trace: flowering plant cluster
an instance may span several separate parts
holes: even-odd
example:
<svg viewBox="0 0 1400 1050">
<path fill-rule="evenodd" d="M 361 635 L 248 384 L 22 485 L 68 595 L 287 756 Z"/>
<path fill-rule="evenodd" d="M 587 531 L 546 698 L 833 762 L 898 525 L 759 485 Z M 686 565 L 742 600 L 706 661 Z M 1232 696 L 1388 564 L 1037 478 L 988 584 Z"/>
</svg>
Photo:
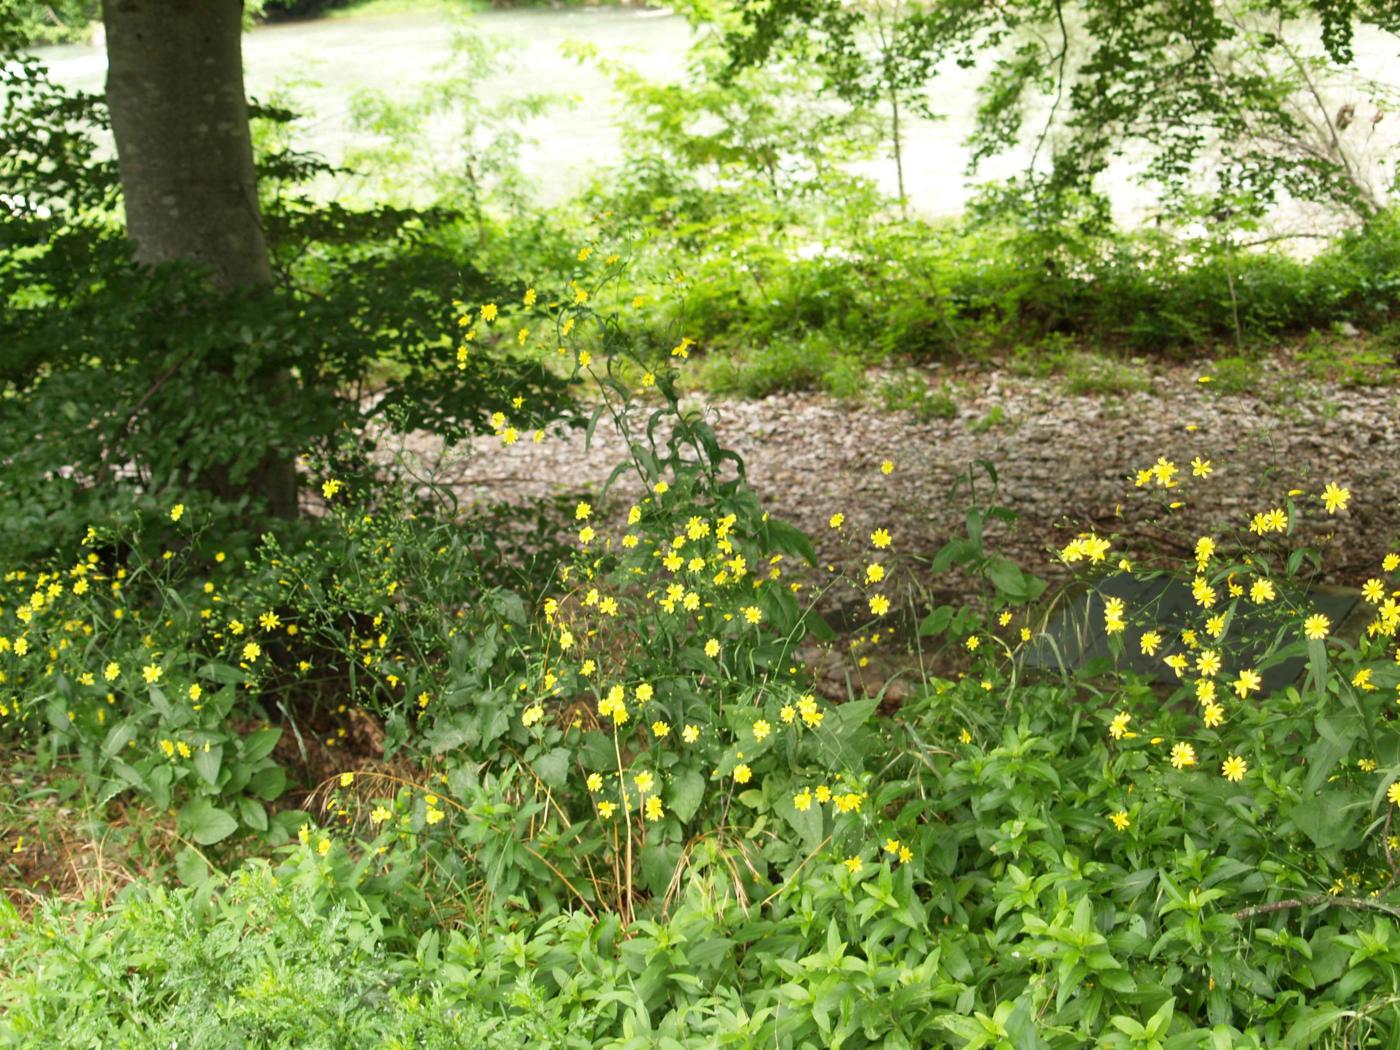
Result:
<svg viewBox="0 0 1400 1050">
<path fill-rule="evenodd" d="M 910 631 L 912 576 L 892 526 L 834 506 L 828 522 L 854 569 L 819 566 L 811 538 L 769 516 L 707 417 L 681 400 L 680 367 L 699 348 L 683 336 L 654 347 L 628 339 L 622 260 L 581 249 L 575 275 L 549 294 L 529 288 L 515 305 L 465 303 L 440 367 L 456 370 L 497 352 L 538 354 L 600 404 L 590 427 L 615 426 L 630 450 L 603 493 L 572 498 L 550 526 L 549 558 L 510 578 L 497 532 L 327 463 L 317 481 L 325 510 L 317 536 L 300 547 L 268 535 L 256 550 L 226 556 L 194 504 L 170 503 L 159 535 L 91 531 L 78 552 L 48 566 L 8 572 L 0 605 L 0 692 L 6 733 L 82 769 L 103 800 L 128 792 L 175 811 L 184 880 L 208 879 L 203 850 L 262 834 L 331 914 L 342 900 L 405 938 L 403 969 L 446 1006 L 544 1015 L 559 1045 L 637 1045 L 638 1032 L 747 1045 L 1170 1046 L 1305 1044 L 1325 1032 L 1358 1046 L 1394 1037 L 1400 946 L 1395 940 L 1400 742 L 1394 723 L 1400 556 L 1390 554 L 1361 584 L 1362 621 L 1354 634 L 1313 606 L 1306 575 L 1317 554 L 1294 543 L 1303 520 L 1348 512 L 1341 480 L 1192 538 L 1184 564 L 1100 530 L 1078 533 L 1058 553 L 1091 594 L 1092 628 L 1112 659 L 1084 672 L 1035 670 L 1028 656 L 1054 640 L 1044 582 L 986 548 L 986 525 L 1015 518 L 1012 509 L 978 506 L 930 564 L 986 582 L 977 601 L 934 608 Z M 1128 480 L 1128 499 L 1159 500 L 1162 516 L 1208 503 L 1215 464 L 1198 454 L 1186 469 L 1163 457 Z M 912 685 L 900 700 L 860 686 L 836 695 L 814 668 L 839 657 L 858 684 L 876 650 L 906 647 Z M 549 436 L 519 394 L 491 417 L 493 455 Z M 1184 617 L 1110 589 L 1123 580 L 1178 580 L 1191 601 Z M 843 648 L 817 610 L 829 596 L 861 611 L 858 638 Z M 1266 689 L 1266 677 L 1296 659 L 1298 679 Z M 876 465 L 881 484 L 899 484 L 894 459 Z M 316 780 L 288 792 L 288 768 Z M 1128 657 L 1151 660 L 1149 675 L 1122 667 Z"/>
</svg>

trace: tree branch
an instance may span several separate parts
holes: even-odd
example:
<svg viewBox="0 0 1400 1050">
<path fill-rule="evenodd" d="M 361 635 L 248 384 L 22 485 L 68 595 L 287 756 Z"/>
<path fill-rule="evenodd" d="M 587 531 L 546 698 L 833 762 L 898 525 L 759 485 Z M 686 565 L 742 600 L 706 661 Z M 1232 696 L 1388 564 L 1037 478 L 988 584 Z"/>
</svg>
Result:
<svg viewBox="0 0 1400 1050">
<path fill-rule="evenodd" d="M 1322 893 L 1303 898 L 1295 898 L 1248 907 L 1232 913 L 1236 921 L 1242 921 L 1260 916 L 1299 908 L 1323 905 L 1330 907 L 1341 907 L 1354 910 L 1379 911 L 1396 918 L 1400 918 L 1400 909 L 1373 899 L 1335 896 L 1327 893 Z"/>
</svg>

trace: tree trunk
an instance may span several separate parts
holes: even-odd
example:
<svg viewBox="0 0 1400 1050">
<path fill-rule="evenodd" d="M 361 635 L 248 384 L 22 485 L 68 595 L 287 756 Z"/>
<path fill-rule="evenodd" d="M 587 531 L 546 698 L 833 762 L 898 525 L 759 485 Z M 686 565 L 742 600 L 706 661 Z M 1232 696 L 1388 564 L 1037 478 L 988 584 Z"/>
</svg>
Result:
<svg viewBox="0 0 1400 1050">
<path fill-rule="evenodd" d="M 128 236 L 135 242 L 137 261 L 152 265 L 172 261 L 191 261 L 206 266 L 216 290 L 226 292 L 271 284 L 272 272 L 259 212 L 241 55 L 242 0 L 102 0 L 108 59 L 107 96 L 116 146 Z M 247 485 L 276 515 L 290 517 L 296 514 L 296 474 L 290 457 L 270 457 L 251 476 Z M 289 378 L 284 372 L 268 380 L 268 397 L 287 389 Z"/>
</svg>

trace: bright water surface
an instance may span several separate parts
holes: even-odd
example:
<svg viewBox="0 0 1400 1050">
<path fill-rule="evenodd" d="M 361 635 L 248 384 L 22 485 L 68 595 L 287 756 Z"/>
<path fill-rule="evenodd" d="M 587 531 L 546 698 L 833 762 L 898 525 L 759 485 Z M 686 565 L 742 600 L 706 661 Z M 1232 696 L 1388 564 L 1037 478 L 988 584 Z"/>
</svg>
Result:
<svg viewBox="0 0 1400 1050">
<path fill-rule="evenodd" d="M 598 8 L 577 10 L 498 10 L 473 16 L 475 27 L 515 42 L 519 48 L 513 71 L 490 79 L 485 89 L 497 97 L 542 92 L 577 98 L 575 105 L 560 105 L 528 124 L 534 143 L 523 152 L 522 164 L 546 202 L 559 201 L 580 186 L 589 170 L 619 158 L 619 109 L 608 79 L 595 68 L 564 56 L 560 46 L 569 39 L 594 46 L 609 59 L 625 61 L 652 79 L 682 76 L 691 31 L 685 20 L 664 10 Z M 297 108 L 309 115 L 298 130 L 297 144 L 337 161 L 355 134 L 349 124 L 349 98 L 357 88 L 380 88 L 405 98 L 435 75 L 450 56 L 454 21 L 443 13 L 372 14 L 261 27 L 244 37 L 247 88 L 253 96 L 267 98 L 277 87 L 290 86 Z M 914 208 L 933 217 L 961 212 L 972 191 L 966 170 L 969 153 L 963 143 L 971 129 L 976 87 L 982 73 L 949 66 L 936 80 L 933 91 L 944 120 L 909 122 L 905 155 L 905 182 Z M 99 46 L 65 46 L 42 50 L 56 79 L 74 87 L 100 92 L 105 75 L 105 54 Z M 1400 42 L 1385 33 L 1367 32 L 1357 42 L 1357 72 L 1387 82 L 1400 84 Z M 1124 162 L 1110 172 L 1106 183 L 1120 219 L 1141 221 L 1151 210 L 1151 196 L 1131 180 L 1131 164 Z M 985 164 L 978 178 L 996 178 L 1016 173 L 1026 162 L 1026 153 L 1014 153 Z M 893 194 L 896 185 L 893 161 L 886 157 L 857 167 Z M 1377 127 L 1373 150 L 1390 154 L 1400 129 L 1400 112 Z M 1342 91 L 1335 100 L 1359 102 L 1358 134 L 1368 130 L 1371 109 L 1364 95 Z"/>
</svg>

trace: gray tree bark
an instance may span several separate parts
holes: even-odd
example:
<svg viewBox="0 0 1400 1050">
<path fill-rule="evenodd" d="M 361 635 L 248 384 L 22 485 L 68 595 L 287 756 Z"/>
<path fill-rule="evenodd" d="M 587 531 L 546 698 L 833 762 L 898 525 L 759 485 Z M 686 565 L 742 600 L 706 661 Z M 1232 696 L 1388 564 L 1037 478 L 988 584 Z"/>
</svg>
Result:
<svg viewBox="0 0 1400 1050">
<path fill-rule="evenodd" d="M 116 145 L 128 235 L 136 244 L 136 260 L 150 265 L 182 259 L 207 266 L 215 288 L 223 292 L 271 284 L 272 272 L 259 212 L 241 55 L 242 0 L 102 0 L 108 58 L 107 97 Z M 269 457 L 249 480 L 248 486 L 278 516 L 296 516 L 296 474 L 291 458 Z M 268 380 L 268 397 L 285 391 L 290 379 L 283 373 Z M 229 488 L 227 479 L 214 479 L 213 488 Z"/>
<path fill-rule="evenodd" d="M 128 232 L 137 245 L 137 259 L 149 263 L 188 259 L 209 266 L 215 285 L 223 290 L 270 283 L 272 275 L 259 214 L 241 56 L 242 0 L 103 0 L 108 56 L 107 96 L 116 143 Z"/>
</svg>

